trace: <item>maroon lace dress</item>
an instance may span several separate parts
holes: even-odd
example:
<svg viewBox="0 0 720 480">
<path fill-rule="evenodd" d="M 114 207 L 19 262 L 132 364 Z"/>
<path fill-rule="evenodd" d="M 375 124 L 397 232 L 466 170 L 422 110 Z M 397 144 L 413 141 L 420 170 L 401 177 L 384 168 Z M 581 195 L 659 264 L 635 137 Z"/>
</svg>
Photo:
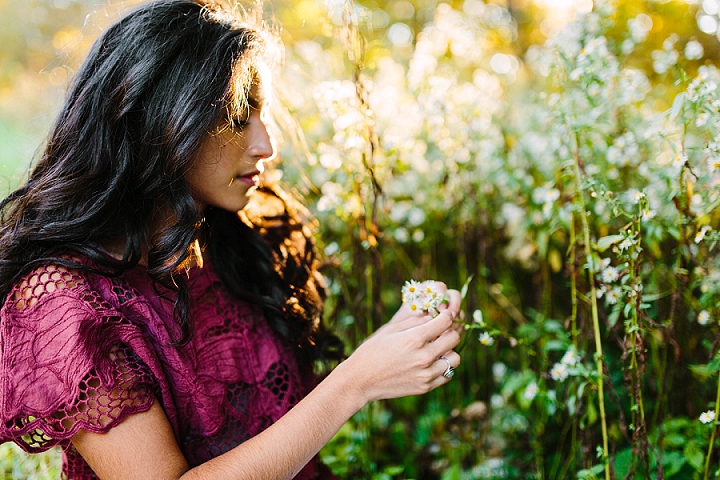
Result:
<svg viewBox="0 0 720 480">
<path fill-rule="evenodd" d="M 189 344 L 179 349 L 171 344 L 181 334 L 173 319 L 173 303 L 157 294 L 142 265 L 115 279 L 81 272 L 50 264 L 33 272 L 18 282 L 0 311 L 0 442 L 13 441 L 29 452 L 40 452 L 59 444 L 64 452 L 63 475 L 72 480 L 95 479 L 95 475 L 69 441 L 80 428 L 102 434 L 131 414 L 148 410 L 154 400 L 161 402 L 180 447 L 192 467 L 227 451 L 270 426 L 307 393 L 314 380 L 311 375 L 302 375 L 291 351 L 272 333 L 260 310 L 230 296 L 208 264 L 190 271 L 189 279 L 192 301 L 193 336 Z M 298 474 L 297 479 L 333 478 L 324 466 L 313 460 Z"/>
</svg>

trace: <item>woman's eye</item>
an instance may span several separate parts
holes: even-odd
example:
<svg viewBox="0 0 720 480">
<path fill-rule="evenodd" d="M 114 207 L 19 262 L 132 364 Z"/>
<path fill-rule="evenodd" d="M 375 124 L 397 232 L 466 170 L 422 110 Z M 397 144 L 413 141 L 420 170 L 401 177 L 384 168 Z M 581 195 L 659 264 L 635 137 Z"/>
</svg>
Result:
<svg viewBox="0 0 720 480">
<path fill-rule="evenodd" d="M 230 119 L 230 124 L 231 128 L 242 128 L 248 125 L 250 119 L 249 115 L 243 115 L 238 117 L 234 117 Z"/>
</svg>

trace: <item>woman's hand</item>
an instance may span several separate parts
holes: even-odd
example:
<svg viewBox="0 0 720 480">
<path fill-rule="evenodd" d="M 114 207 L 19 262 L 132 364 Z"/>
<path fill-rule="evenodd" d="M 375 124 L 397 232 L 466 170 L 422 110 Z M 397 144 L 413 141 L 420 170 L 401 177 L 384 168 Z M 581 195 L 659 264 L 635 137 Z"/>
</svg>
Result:
<svg viewBox="0 0 720 480">
<path fill-rule="evenodd" d="M 346 375 L 350 387 L 355 389 L 363 405 L 371 401 L 425 393 L 448 382 L 449 378 L 443 376 L 449 363 L 439 357 L 444 356 L 454 369 L 460 364 L 460 356 L 451 350 L 460 342 L 460 336 L 453 328 L 453 320 L 457 313 L 456 305 L 449 306 L 436 316 L 421 314 L 400 310 L 391 321 L 366 340 L 347 360 L 337 367 L 333 374 Z"/>
</svg>

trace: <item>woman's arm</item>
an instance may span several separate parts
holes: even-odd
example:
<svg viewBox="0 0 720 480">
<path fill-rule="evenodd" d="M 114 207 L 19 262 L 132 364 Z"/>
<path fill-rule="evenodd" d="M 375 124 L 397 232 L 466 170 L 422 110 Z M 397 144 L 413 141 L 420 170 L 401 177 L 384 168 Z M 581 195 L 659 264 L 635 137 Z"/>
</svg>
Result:
<svg viewBox="0 0 720 480">
<path fill-rule="evenodd" d="M 447 382 L 443 375 L 448 363 L 437 358 L 444 354 L 456 368 L 461 358 L 451 350 L 459 343 L 459 335 L 452 328 L 452 320 L 458 313 L 449 308 L 436 317 L 409 315 L 399 315 L 369 338 L 345 361 L 336 367 L 312 392 L 269 428 L 226 453 L 190 470 L 177 444 L 164 412 L 157 402 L 146 412 L 130 416 L 104 435 L 82 431 L 73 437 L 73 443 L 97 475 L 103 480 L 120 479 L 214 479 L 291 479 L 322 448 L 351 416 L 370 401 L 425 393 Z"/>
</svg>

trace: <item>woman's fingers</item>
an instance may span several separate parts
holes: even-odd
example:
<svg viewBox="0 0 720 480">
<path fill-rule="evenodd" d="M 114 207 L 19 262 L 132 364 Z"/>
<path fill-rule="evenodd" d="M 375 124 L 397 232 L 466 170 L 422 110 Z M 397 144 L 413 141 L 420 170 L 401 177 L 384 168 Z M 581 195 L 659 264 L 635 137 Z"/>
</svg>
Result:
<svg viewBox="0 0 720 480">
<path fill-rule="evenodd" d="M 461 332 L 465 323 L 461 321 L 463 315 L 460 311 L 462 300 L 460 292 L 456 290 L 451 289 L 447 291 L 445 295 L 447 302 L 443 304 L 439 307 L 441 311 L 448 310 L 452 312 L 454 321 L 453 327 L 456 331 Z"/>
<path fill-rule="evenodd" d="M 444 311 L 416 327 L 420 335 L 428 342 L 433 341 L 439 337 L 445 332 L 452 328 L 453 316 L 452 312 L 448 310 L 444 310 Z"/>
<path fill-rule="evenodd" d="M 435 317 L 427 316 L 408 319 L 399 324 L 385 326 L 360 346 L 346 362 L 347 366 L 354 365 L 353 369 L 358 376 L 356 383 L 362 386 L 361 390 L 368 400 L 373 400 L 419 394 L 425 393 L 448 382 L 452 376 L 443 376 L 448 370 L 448 362 L 452 370 L 460 364 L 459 355 L 451 350 L 460 342 L 460 335 L 452 329 L 452 317 L 450 312 L 443 312 Z"/>
<path fill-rule="evenodd" d="M 429 368 L 433 370 L 432 379 L 429 383 L 430 389 L 436 388 L 450 381 L 453 377 L 455 373 L 455 369 L 460 365 L 460 356 L 452 350 L 438 357 Z"/>
<path fill-rule="evenodd" d="M 456 290 L 448 290 L 447 294 L 448 301 L 447 308 L 454 312 L 456 319 L 461 306 L 462 298 L 460 292 Z"/>
<path fill-rule="evenodd" d="M 442 361 L 443 365 L 447 368 L 447 364 L 448 361 L 450 365 L 453 369 L 458 368 L 461 362 L 461 358 L 459 354 L 451 350 L 444 353 L 438 359 L 446 359 L 447 362 Z"/>
</svg>

